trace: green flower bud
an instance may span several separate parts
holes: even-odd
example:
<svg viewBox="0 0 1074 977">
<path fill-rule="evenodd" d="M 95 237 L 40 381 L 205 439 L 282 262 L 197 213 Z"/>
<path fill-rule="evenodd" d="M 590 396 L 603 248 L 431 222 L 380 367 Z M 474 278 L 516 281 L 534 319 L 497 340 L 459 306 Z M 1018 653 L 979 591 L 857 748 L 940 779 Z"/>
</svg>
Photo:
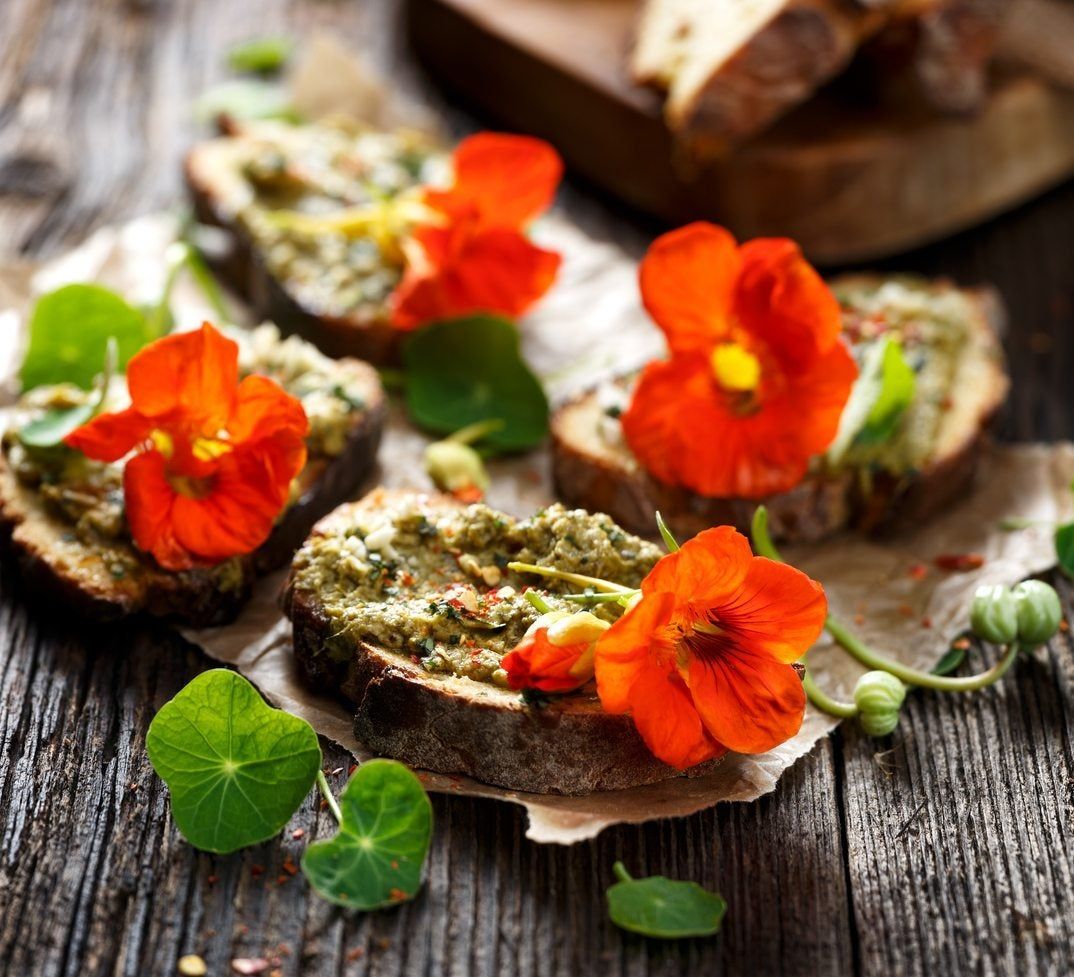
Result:
<svg viewBox="0 0 1074 977">
<path fill-rule="evenodd" d="M 1041 581 L 1029 580 L 1019 584 L 1012 590 L 1017 604 L 1018 640 L 1024 647 L 1032 648 L 1044 643 L 1053 637 L 1058 629 L 1063 617 L 1061 604 L 1057 593 L 1053 587 Z"/>
<path fill-rule="evenodd" d="M 973 633 L 981 639 L 997 644 L 1007 644 L 1015 640 L 1018 635 L 1019 626 L 1018 617 L 1018 604 L 1014 595 L 1008 587 L 1001 585 L 985 586 L 978 587 L 975 593 L 970 612 L 970 623 Z"/>
<path fill-rule="evenodd" d="M 426 471 L 439 489 L 449 492 L 457 492 L 473 488 L 485 491 L 489 485 L 489 479 L 480 455 L 468 445 L 448 439 L 429 444 L 425 450 L 424 459 Z"/>
<path fill-rule="evenodd" d="M 906 690 L 902 683 L 894 676 L 887 672 L 878 670 L 865 673 L 856 684 L 853 695 L 854 702 L 859 711 L 859 718 L 862 728 L 869 736 L 878 737 L 890 734 L 895 728 L 898 722 L 900 708 L 905 698 Z"/>
</svg>

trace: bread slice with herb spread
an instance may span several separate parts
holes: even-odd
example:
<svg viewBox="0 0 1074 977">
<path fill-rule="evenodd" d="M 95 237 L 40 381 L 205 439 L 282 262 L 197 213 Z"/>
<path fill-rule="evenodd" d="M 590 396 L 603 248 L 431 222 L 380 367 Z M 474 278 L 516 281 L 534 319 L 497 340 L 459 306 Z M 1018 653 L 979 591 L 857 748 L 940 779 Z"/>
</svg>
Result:
<svg viewBox="0 0 1074 977">
<path fill-rule="evenodd" d="M 621 530 L 609 517 L 555 505 L 521 521 L 480 504 L 464 506 L 444 495 L 378 489 L 357 502 L 344 505 L 321 521 L 295 557 L 283 597 L 283 608 L 293 622 L 295 655 L 309 681 L 320 690 L 343 696 L 355 709 L 355 736 L 370 749 L 420 768 L 471 776 L 481 781 L 521 791 L 577 794 L 649 783 L 679 774 L 652 756 L 627 716 L 604 714 L 591 684 L 572 694 L 528 700 L 508 687 L 501 661 L 540 614 L 522 594 L 538 583 L 541 595 L 553 609 L 579 609 L 560 595 L 578 588 L 556 581 L 519 575 L 505 568 L 510 560 L 550 565 L 637 586 L 664 551 Z M 693 774 L 712 769 L 712 762 L 693 769 Z"/>
<path fill-rule="evenodd" d="M 256 576 L 287 563 L 316 520 L 356 492 L 373 467 L 385 417 L 385 398 L 375 369 L 357 360 L 332 361 L 295 336 L 282 341 L 275 326 L 266 324 L 249 331 L 227 330 L 227 335 L 238 342 L 240 373 L 268 375 L 301 401 L 310 423 L 307 464 L 292 485 L 291 498 L 266 542 L 252 553 L 209 567 L 176 572 L 166 570 L 132 544 L 124 513 L 121 465 L 96 462 L 66 447 L 32 448 L 20 442 L 19 429 L 48 410 L 68 408 L 88 401 L 91 394 L 69 385 L 37 388 L 24 397 L 10 417 L 0 453 L 0 524 L 33 587 L 61 601 L 63 606 L 102 621 L 142 612 L 199 626 L 226 622 L 248 598 Z M 112 393 L 118 395 L 123 384 L 112 383 Z M 109 410 L 123 405 L 109 401 Z"/>
<path fill-rule="evenodd" d="M 402 274 L 402 263 L 389 228 L 371 228 L 368 233 L 349 234 L 337 229 L 301 227 L 287 217 L 297 212 L 310 219 L 346 208 L 377 207 L 381 202 L 427 182 L 446 167 L 446 159 L 424 136 L 408 131 L 388 132 L 369 130 L 341 120 L 299 126 L 276 122 L 244 123 L 223 136 L 197 144 L 188 154 L 183 171 L 198 221 L 226 231 L 230 248 L 212 264 L 227 284 L 250 302 L 256 314 L 276 322 L 285 332 L 300 334 L 331 356 L 356 356 L 376 364 L 393 361 L 398 334 L 389 321 L 388 301 Z"/>
<path fill-rule="evenodd" d="M 651 532 L 653 511 L 659 509 L 674 531 L 687 537 L 713 525 L 730 524 L 745 530 L 758 503 L 767 505 L 772 532 L 782 540 L 815 541 L 849 526 L 864 531 L 889 530 L 923 521 L 965 493 L 970 487 L 989 424 L 1006 397 L 1008 385 L 998 333 L 1003 318 L 998 297 L 988 289 L 962 290 L 944 281 L 848 275 L 831 283 L 843 309 L 845 335 L 864 375 L 880 341 L 895 338 L 916 378 L 913 397 L 885 438 L 878 441 L 858 437 L 847 407 L 840 432 L 826 456 L 815 458 L 804 481 L 788 492 L 762 499 L 704 497 L 684 488 L 662 483 L 641 468 L 624 440 L 618 417 L 629 401 L 632 378 L 612 382 L 569 403 L 554 413 L 551 424 L 554 480 L 560 497 L 570 504 L 603 511 L 634 532 Z"/>
</svg>

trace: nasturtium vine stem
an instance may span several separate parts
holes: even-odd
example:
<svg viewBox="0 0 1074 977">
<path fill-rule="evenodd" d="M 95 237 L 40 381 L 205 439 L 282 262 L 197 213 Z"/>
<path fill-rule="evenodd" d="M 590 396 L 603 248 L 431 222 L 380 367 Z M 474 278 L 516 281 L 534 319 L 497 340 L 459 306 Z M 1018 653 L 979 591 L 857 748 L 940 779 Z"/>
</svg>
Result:
<svg viewBox="0 0 1074 977">
<path fill-rule="evenodd" d="M 338 824 L 342 824 L 342 815 L 338 804 L 328 784 L 323 770 L 318 770 L 316 777 L 316 783 L 331 813 Z"/>
<path fill-rule="evenodd" d="M 859 710 L 855 704 L 841 702 L 830 697 L 817 685 L 811 673 L 807 669 L 802 680 L 803 687 L 810 702 L 819 709 L 824 712 L 839 718 L 852 718 L 858 714 Z"/>
<path fill-rule="evenodd" d="M 629 882 L 633 881 L 633 877 L 629 873 L 625 866 L 621 861 L 616 861 L 613 866 L 613 872 L 620 882 Z"/>
<path fill-rule="evenodd" d="M 855 659 L 869 668 L 888 672 L 906 684 L 938 691 L 969 692 L 976 691 L 995 683 L 1004 675 L 1017 658 L 1019 647 L 1017 643 L 1011 644 L 999 662 L 986 672 L 964 677 L 940 676 L 909 667 L 880 655 L 868 646 L 835 617 L 829 614 L 824 626 L 834 640 Z M 752 521 L 751 533 L 754 550 L 759 555 L 778 562 L 785 562 L 769 536 L 767 524 L 767 512 L 764 506 L 758 506 Z"/>
<path fill-rule="evenodd" d="M 552 608 L 536 591 L 528 590 L 523 593 L 523 597 L 541 614 L 545 614 L 550 612 Z"/>
<path fill-rule="evenodd" d="M 520 573 L 528 573 L 571 582 L 583 587 L 592 587 L 597 590 L 607 593 L 624 594 L 632 591 L 633 589 L 602 579 L 560 570 L 556 568 L 542 566 L 520 562 L 510 562 L 507 566 L 510 570 Z"/>
</svg>

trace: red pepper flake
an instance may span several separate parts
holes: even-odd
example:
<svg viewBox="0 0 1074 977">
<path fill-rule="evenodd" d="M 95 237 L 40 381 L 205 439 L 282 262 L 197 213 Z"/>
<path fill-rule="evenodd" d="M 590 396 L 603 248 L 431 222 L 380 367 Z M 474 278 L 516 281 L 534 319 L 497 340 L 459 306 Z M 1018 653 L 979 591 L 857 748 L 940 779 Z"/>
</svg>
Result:
<svg viewBox="0 0 1074 977">
<path fill-rule="evenodd" d="M 864 625 L 865 621 L 865 616 L 859 613 L 855 615 L 854 620 L 856 626 L 860 626 Z"/>
<path fill-rule="evenodd" d="M 922 563 L 915 563 L 908 569 L 908 574 L 911 579 L 918 581 L 925 579 L 928 574 L 928 568 L 926 564 Z"/>
<path fill-rule="evenodd" d="M 281 886 L 290 881 L 291 876 L 286 874 L 281 874 L 276 877 L 276 885 Z"/>
<path fill-rule="evenodd" d="M 477 485 L 472 485 L 454 490 L 451 494 L 456 500 L 464 504 L 470 504 L 480 502 L 484 497 L 484 493 Z"/>
<path fill-rule="evenodd" d="M 932 626 L 932 621 L 930 617 L 926 616 L 921 619 L 921 625 L 923 628 L 930 629 Z"/>
<path fill-rule="evenodd" d="M 365 947 L 357 947 L 346 953 L 346 958 L 348 962 L 353 962 L 358 960 L 365 955 Z"/>
<path fill-rule="evenodd" d="M 985 560 L 983 555 L 978 553 L 966 553 L 964 554 L 942 554 L 936 557 L 934 562 L 937 567 L 942 570 L 956 572 L 966 572 L 981 568 L 984 564 Z"/>
<path fill-rule="evenodd" d="M 287 856 L 282 864 L 282 868 L 288 875 L 292 876 L 296 875 L 299 869 L 290 856 Z"/>
<path fill-rule="evenodd" d="M 252 876 L 256 878 L 264 874 L 265 868 L 259 864 L 255 864 L 251 866 L 250 872 Z"/>
<path fill-rule="evenodd" d="M 1070 630 L 1070 626 L 1067 620 L 1065 618 L 1060 620 L 1059 626 L 1059 630 L 1065 633 Z"/>
<path fill-rule="evenodd" d="M 392 887 L 389 891 L 389 898 L 393 901 L 403 901 L 409 898 L 409 894 L 400 888 Z"/>
<path fill-rule="evenodd" d="M 390 863 L 390 867 L 394 870 L 398 870 L 399 866 L 398 860 L 393 859 Z"/>
<path fill-rule="evenodd" d="M 303 828 L 298 828 L 293 831 L 291 836 L 293 840 L 298 840 L 305 836 L 305 832 Z"/>
<path fill-rule="evenodd" d="M 899 613 L 905 617 L 914 617 L 915 613 L 912 606 L 904 603 L 899 605 L 898 609 Z"/>
<path fill-rule="evenodd" d="M 356 772 L 358 768 L 358 764 L 351 764 L 348 770 L 348 776 L 352 776 Z"/>
<path fill-rule="evenodd" d="M 958 650 L 968 650 L 971 646 L 971 642 L 969 638 L 965 637 L 962 637 L 955 640 L 951 643 L 951 648 Z"/>
<path fill-rule="evenodd" d="M 215 885 L 219 880 L 219 876 L 215 874 L 210 874 L 206 879 L 207 884 L 211 885 Z"/>
</svg>

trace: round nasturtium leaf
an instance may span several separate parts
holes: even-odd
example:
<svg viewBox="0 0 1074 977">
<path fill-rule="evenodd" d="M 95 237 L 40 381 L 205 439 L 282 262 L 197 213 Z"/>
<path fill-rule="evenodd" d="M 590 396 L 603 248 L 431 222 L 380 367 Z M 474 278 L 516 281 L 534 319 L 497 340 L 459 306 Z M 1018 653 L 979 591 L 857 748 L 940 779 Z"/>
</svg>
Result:
<svg viewBox="0 0 1074 977">
<path fill-rule="evenodd" d="M 521 358 L 516 327 L 506 319 L 479 315 L 432 324 L 417 331 L 404 346 L 407 404 L 412 417 L 420 425 L 436 433 L 449 434 L 476 422 L 499 419 L 503 425 L 485 436 L 481 444 L 500 450 L 513 451 L 529 449 L 544 440 L 548 430 L 548 403 L 540 383 Z"/>
<path fill-rule="evenodd" d="M 709 892 L 694 882 L 672 880 L 659 875 L 643 879 L 631 879 L 614 884 L 606 891 L 610 918 L 620 928 L 646 936 L 667 939 L 714 935 L 719 931 L 726 908 L 726 902 L 720 895 Z"/>
<path fill-rule="evenodd" d="M 28 390 L 41 385 L 68 382 L 89 390 L 100 370 L 111 336 L 116 340 L 118 369 L 122 371 L 130 357 L 154 337 L 143 315 L 117 294 L 101 286 L 89 284 L 70 284 L 44 295 L 37 301 L 29 325 L 29 345 L 20 372 L 21 388 Z"/>
<path fill-rule="evenodd" d="M 362 764 L 351 778 L 339 799 L 341 818 L 339 831 L 332 839 L 311 843 L 302 860 L 302 868 L 311 885 L 324 898 L 341 906 L 363 910 L 373 910 L 411 899 L 420 887 L 423 866 L 428 851 L 432 828 L 432 808 L 428 797 L 419 780 L 407 767 L 397 761 L 377 759 Z"/>
<path fill-rule="evenodd" d="M 223 854 L 263 841 L 278 833 L 310 792 L 323 759 L 317 737 L 308 722 L 267 705 L 247 679 L 227 669 L 212 669 L 196 677 L 158 712 L 147 733 L 147 749 L 152 765 L 170 790 L 174 821 L 186 839 L 197 848 Z"/>
</svg>

